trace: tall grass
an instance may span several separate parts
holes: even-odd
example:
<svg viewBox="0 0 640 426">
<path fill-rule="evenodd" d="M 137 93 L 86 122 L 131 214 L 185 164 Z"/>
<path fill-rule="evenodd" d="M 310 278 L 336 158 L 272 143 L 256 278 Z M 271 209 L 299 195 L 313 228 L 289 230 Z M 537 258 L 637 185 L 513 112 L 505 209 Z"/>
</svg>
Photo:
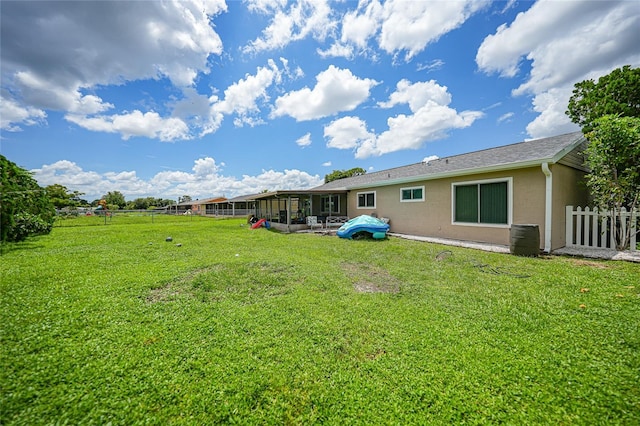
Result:
<svg viewBox="0 0 640 426">
<path fill-rule="evenodd" d="M 251 230 L 240 220 L 158 216 L 137 218 L 78 218 L 58 222 L 51 235 L 4 247 L 1 262 L 1 424 L 314 424 L 636 424 L 640 423 L 640 268 L 635 264 L 556 257 L 524 258 L 391 238 L 383 241 L 353 241 L 313 234 L 282 234 L 263 229 Z"/>
</svg>

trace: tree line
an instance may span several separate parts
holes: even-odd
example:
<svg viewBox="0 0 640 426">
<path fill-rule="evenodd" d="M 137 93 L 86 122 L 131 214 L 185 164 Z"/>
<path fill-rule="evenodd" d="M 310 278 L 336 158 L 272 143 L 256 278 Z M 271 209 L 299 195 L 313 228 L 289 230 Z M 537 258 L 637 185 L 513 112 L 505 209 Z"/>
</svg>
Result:
<svg viewBox="0 0 640 426">
<path fill-rule="evenodd" d="M 102 206 L 110 210 L 126 209 L 131 210 L 144 210 L 164 207 L 176 204 L 175 200 L 150 197 L 138 198 L 127 202 L 123 194 L 118 191 L 112 191 L 93 201 L 89 202 L 81 198 L 84 194 L 78 191 L 72 191 L 60 184 L 55 184 L 44 187 L 39 186 L 32 173 L 20 167 L 0 154 L 0 242 L 17 242 L 22 241 L 31 236 L 48 234 L 51 230 L 58 211 L 65 209 L 70 212 L 83 207 L 88 208 Z M 182 196 L 181 200 L 190 200 L 190 196 Z"/>
</svg>

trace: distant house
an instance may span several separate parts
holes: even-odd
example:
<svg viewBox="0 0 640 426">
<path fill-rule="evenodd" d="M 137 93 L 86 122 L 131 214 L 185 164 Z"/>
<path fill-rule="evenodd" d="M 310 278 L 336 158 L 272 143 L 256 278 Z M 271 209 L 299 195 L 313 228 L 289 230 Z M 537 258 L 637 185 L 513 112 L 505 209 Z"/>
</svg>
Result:
<svg viewBox="0 0 640 426">
<path fill-rule="evenodd" d="M 209 206 L 213 206 L 217 202 L 225 201 L 227 199 L 223 197 L 215 197 L 201 200 L 199 199 L 181 202 L 172 207 L 172 211 L 174 211 L 178 214 L 183 214 L 187 213 L 201 215 L 213 214 L 213 208 Z"/>
<path fill-rule="evenodd" d="M 587 171 L 582 154 L 587 142 L 580 132 L 522 142 L 337 180 L 308 190 L 294 191 L 280 191 L 258 195 L 256 209 L 259 216 L 287 226 L 287 230 L 295 230 L 307 215 L 318 216 L 320 220 L 339 215 L 353 217 L 365 214 L 375 214 L 389 219 L 392 232 L 412 235 L 509 245 L 511 224 L 538 224 L 540 231 L 541 249 L 548 251 L 565 246 L 565 205 L 587 205 L 588 193 L 583 179 Z"/>
<path fill-rule="evenodd" d="M 218 216 L 247 216 L 251 214 L 255 214 L 255 201 L 251 198 L 255 195 L 246 195 L 244 196 L 240 196 L 229 199 L 223 198 L 208 204 L 207 205 L 207 214 L 212 214 Z"/>
</svg>

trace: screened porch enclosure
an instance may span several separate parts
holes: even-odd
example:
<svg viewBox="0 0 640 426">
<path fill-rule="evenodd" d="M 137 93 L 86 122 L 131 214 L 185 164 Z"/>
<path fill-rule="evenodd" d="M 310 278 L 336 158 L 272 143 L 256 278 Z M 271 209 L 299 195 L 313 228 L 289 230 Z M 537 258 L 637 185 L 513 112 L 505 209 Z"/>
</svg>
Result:
<svg viewBox="0 0 640 426">
<path fill-rule="evenodd" d="M 341 194 L 331 193 L 314 193 L 313 191 L 305 192 L 278 191 L 274 193 L 267 193 L 256 196 L 256 216 L 267 220 L 275 229 L 291 231 L 307 229 L 307 217 L 314 216 L 324 223 L 329 216 L 346 215 L 346 192 Z"/>
<path fill-rule="evenodd" d="M 263 218 L 272 223 L 293 224 L 302 224 L 306 223 L 306 217 L 311 215 L 311 197 L 299 196 L 301 197 L 271 198 L 258 200 L 256 206 L 256 217 Z"/>
</svg>

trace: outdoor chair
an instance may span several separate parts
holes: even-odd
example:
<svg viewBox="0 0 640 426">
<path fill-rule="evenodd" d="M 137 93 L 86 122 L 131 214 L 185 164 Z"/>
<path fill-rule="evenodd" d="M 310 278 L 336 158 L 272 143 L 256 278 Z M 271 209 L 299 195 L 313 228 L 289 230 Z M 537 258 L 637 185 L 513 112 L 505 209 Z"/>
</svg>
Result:
<svg viewBox="0 0 640 426">
<path fill-rule="evenodd" d="M 312 231 L 315 227 L 319 227 L 321 230 L 323 225 L 321 220 L 320 222 L 317 217 L 318 216 L 308 216 L 306 217 L 307 225 Z"/>
</svg>

